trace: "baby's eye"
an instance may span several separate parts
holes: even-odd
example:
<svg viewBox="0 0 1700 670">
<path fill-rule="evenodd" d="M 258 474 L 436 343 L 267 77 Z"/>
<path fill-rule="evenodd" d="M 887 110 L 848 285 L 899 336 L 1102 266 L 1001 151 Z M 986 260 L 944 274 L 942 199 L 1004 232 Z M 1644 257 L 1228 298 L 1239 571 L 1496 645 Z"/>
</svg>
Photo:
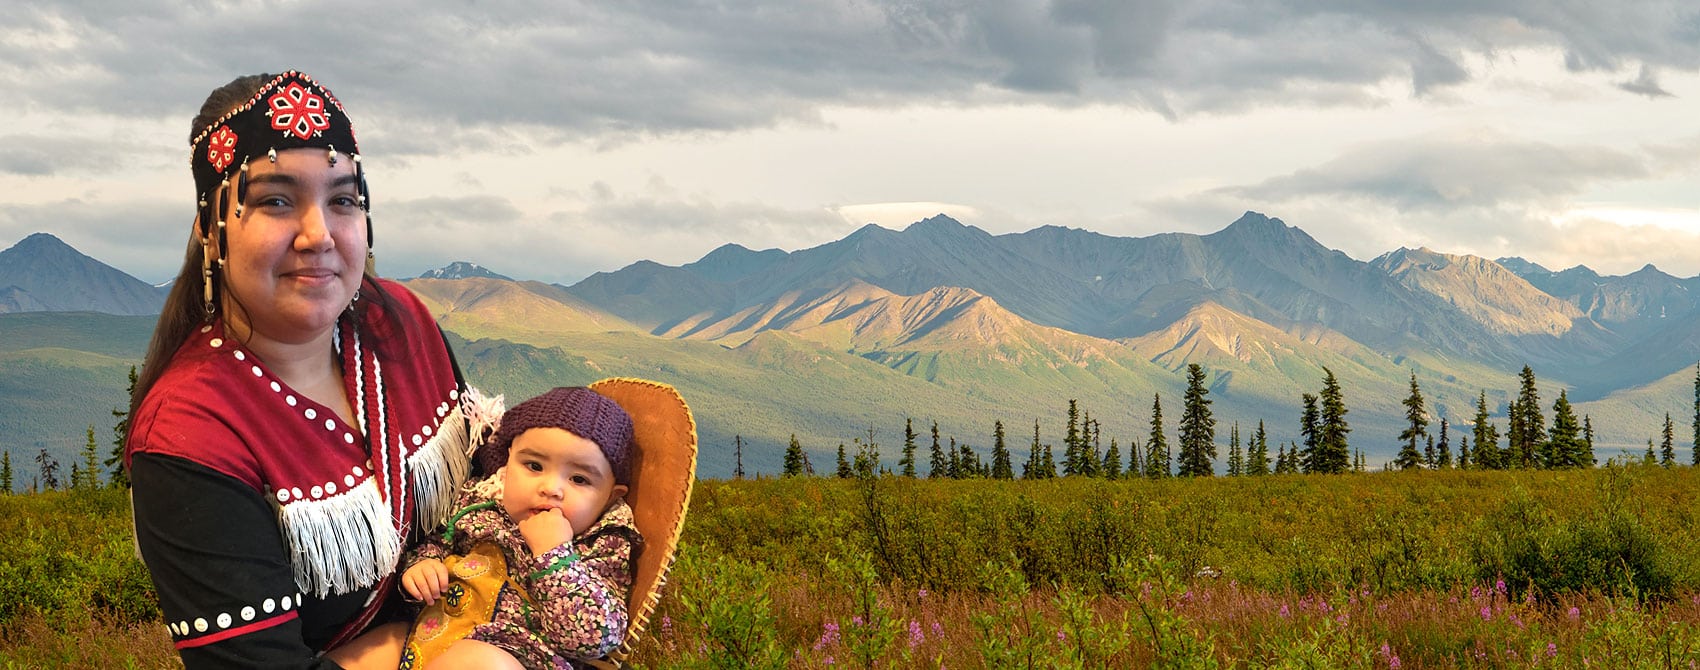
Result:
<svg viewBox="0 0 1700 670">
<path fill-rule="evenodd" d="M 583 475 L 574 475 L 571 480 L 573 483 L 581 485 L 589 485 L 591 482 L 589 478 Z"/>
<path fill-rule="evenodd" d="M 536 462 L 527 462 L 523 465 L 528 471 L 535 472 L 541 472 L 543 469 L 541 464 Z"/>
</svg>

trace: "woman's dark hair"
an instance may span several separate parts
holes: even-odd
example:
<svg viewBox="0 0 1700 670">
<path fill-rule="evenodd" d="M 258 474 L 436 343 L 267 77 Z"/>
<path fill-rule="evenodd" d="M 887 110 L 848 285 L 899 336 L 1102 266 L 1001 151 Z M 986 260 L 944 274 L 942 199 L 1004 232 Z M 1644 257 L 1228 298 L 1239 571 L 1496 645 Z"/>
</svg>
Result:
<svg viewBox="0 0 1700 670">
<path fill-rule="evenodd" d="M 203 301 L 202 265 L 205 248 L 192 224 L 182 267 L 172 283 L 144 357 L 130 400 L 130 417 L 134 417 L 143 400 L 167 367 L 170 360 L 195 327 L 208 320 Z M 194 118 L 189 139 L 191 145 L 199 134 L 218 119 L 249 100 L 268 82 L 278 75 L 258 74 L 239 77 L 211 92 Z M 395 318 L 394 301 L 378 283 L 369 263 L 362 282 L 358 309 L 380 308 L 392 317 L 389 321 L 405 328 L 402 320 Z M 214 304 L 222 306 L 222 279 L 214 282 Z M 375 344 L 383 349 L 384 341 Z"/>
</svg>

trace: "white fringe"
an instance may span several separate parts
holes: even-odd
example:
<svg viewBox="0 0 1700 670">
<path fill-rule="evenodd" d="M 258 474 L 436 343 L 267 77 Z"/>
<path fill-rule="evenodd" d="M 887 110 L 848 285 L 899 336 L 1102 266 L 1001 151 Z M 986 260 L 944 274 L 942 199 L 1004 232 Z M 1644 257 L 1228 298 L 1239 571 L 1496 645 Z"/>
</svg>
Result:
<svg viewBox="0 0 1700 670">
<path fill-rule="evenodd" d="M 459 409 L 470 426 L 470 439 L 467 444 L 465 455 L 469 458 L 473 456 L 476 450 L 491 438 L 500 426 L 501 418 L 505 412 L 505 394 L 498 394 L 492 398 L 484 395 L 482 391 L 474 387 L 468 386 L 460 397 Z"/>
<path fill-rule="evenodd" d="M 421 531 L 432 532 L 452 513 L 458 490 L 470 475 L 470 461 L 466 454 L 466 445 L 471 441 L 466 420 L 459 406 L 450 411 L 440 424 L 436 433 L 429 441 L 409 457 L 407 467 L 411 473 L 416 501 L 415 520 Z"/>
<path fill-rule="evenodd" d="M 401 555 L 401 540 L 394 527 L 388 505 L 380 494 L 375 476 L 343 494 L 320 500 L 300 501 L 280 506 L 279 516 L 284 538 L 292 553 L 296 584 L 301 590 L 322 598 L 331 593 L 341 594 L 372 585 L 393 570 Z"/>
</svg>

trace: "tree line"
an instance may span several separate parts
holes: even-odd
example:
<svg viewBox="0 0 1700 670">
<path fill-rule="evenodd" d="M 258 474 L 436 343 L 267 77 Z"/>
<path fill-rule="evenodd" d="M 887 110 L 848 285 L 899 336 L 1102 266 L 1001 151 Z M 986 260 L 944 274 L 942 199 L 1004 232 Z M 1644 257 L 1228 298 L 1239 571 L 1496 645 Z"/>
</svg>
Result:
<svg viewBox="0 0 1700 670">
<path fill-rule="evenodd" d="M 901 456 L 894 470 L 884 467 L 872 427 L 850 445 L 838 444 L 836 468 L 819 473 L 794 433 L 785 452 L 782 476 L 834 476 L 844 478 L 885 474 L 908 477 L 944 478 L 1041 479 L 1075 475 L 1113 479 L 1217 476 L 1217 427 L 1202 366 L 1190 363 L 1173 445 L 1165 428 L 1163 398 L 1154 392 L 1144 442 L 1132 437 L 1122 446 L 1113 436 L 1105 446 L 1100 423 L 1074 399 L 1069 400 L 1060 462 L 1050 443 L 1043 441 L 1040 422 L 1035 419 L 1026 459 L 1015 466 L 1002 419 L 994 422 L 990 463 L 966 442 L 958 443 L 954 436 L 941 438 L 937 422 L 932 422 L 930 455 L 923 475 L 918 458 L 919 438 L 913 417 L 905 420 Z M 1479 394 L 1469 430 L 1455 435 L 1447 417 L 1433 422 L 1415 372 L 1411 372 L 1410 393 L 1404 401 L 1407 427 L 1398 435 L 1399 451 L 1386 469 L 1554 469 L 1595 467 L 1594 428 L 1589 415 L 1578 417 L 1563 389 L 1553 402 L 1548 423 L 1532 368 L 1525 365 L 1519 375 L 1519 390 L 1506 408 L 1504 432 L 1492 419 L 1484 388 Z M 1229 428 L 1225 476 L 1313 473 L 1330 474 L 1367 471 L 1365 453 L 1352 449 L 1345 396 L 1334 373 L 1326 367 L 1319 392 L 1300 394 L 1299 439 L 1278 445 L 1272 458 L 1264 420 L 1243 437 L 1238 423 Z M 1642 462 L 1675 466 L 1674 419 L 1667 412 L 1658 449 L 1651 438 Z M 1700 366 L 1695 367 L 1693 443 L 1700 444 Z M 1700 449 L 1693 449 L 1693 463 L 1700 466 Z M 741 466 L 742 438 L 737 455 Z"/>
</svg>

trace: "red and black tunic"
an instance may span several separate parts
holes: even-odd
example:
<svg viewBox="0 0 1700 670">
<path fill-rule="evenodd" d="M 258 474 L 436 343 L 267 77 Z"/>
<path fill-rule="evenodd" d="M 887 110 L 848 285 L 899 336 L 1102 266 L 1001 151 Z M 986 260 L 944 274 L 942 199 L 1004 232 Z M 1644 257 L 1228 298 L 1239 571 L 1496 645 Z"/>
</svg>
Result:
<svg viewBox="0 0 1700 670">
<path fill-rule="evenodd" d="M 226 337 L 221 319 L 199 328 L 184 342 L 136 412 L 127 445 L 138 546 L 154 580 L 168 627 L 187 667 L 313 667 L 332 664 L 315 656 L 363 630 L 391 592 L 396 566 L 411 528 L 434 528 L 446 514 L 468 470 L 468 428 L 458 402 L 463 392 L 450 354 L 429 312 L 408 290 L 380 279 L 392 309 L 370 304 L 340 319 L 335 339 L 348 395 L 360 426 L 347 426 L 334 412 L 291 390 L 242 344 Z"/>
</svg>

